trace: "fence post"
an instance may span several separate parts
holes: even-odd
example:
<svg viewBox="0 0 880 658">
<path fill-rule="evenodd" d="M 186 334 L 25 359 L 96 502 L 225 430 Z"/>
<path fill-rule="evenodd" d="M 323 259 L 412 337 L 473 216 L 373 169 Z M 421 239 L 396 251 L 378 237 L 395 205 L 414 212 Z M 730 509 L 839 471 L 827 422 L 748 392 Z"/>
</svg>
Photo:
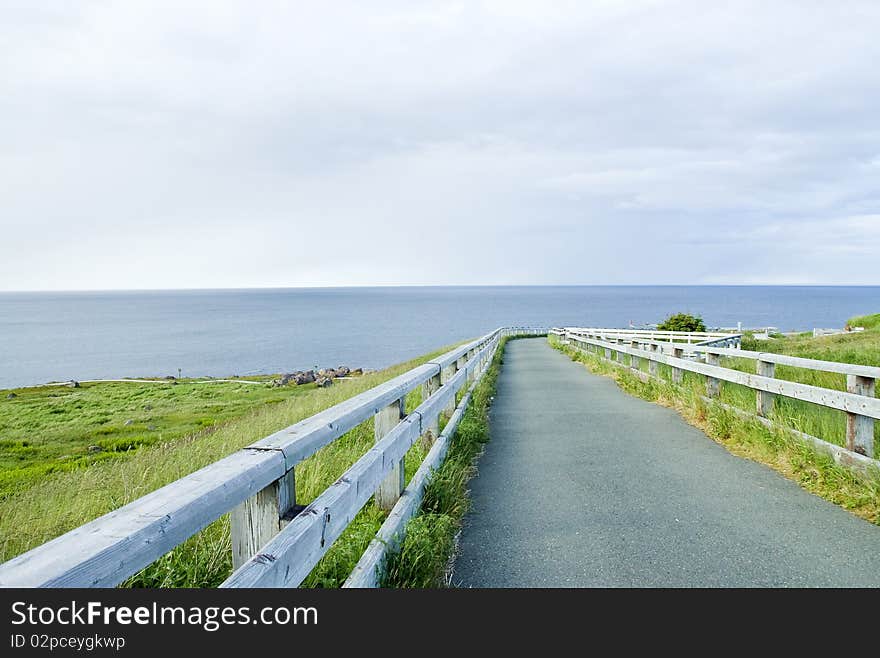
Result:
<svg viewBox="0 0 880 658">
<path fill-rule="evenodd" d="M 474 358 L 476 354 L 476 349 L 472 349 L 474 350 L 469 351 L 467 355 L 468 359 L 467 363 L 468 371 L 467 380 L 469 384 L 473 382 L 476 376 L 476 363 Z"/>
<path fill-rule="evenodd" d="M 648 364 L 649 374 L 655 378 L 659 376 L 659 365 L 657 361 L 649 358 Z M 648 347 L 649 351 L 654 353 L 659 352 L 658 345 L 654 344 L 649 344 Z"/>
<path fill-rule="evenodd" d="M 774 402 L 774 394 L 767 392 L 758 390 L 756 393 L 756 402 L 757 414 L 762 417 L 768 417 L 772 414 Z M 758 375 L 771 378 L 775 378 L 775 363 L 758 360 L 756 371 Z"/>
<path fill-rule="evenodd" d="M 622 350 L 617 350 L 616 354 L 617 360 L 620 364 L 624 364 L 625 354 Z M 616 343 L 618 346 L 622 346 L 624 342 L 623 339 L 616 339 Z"/>
<path fill-rule="evenodd" d="M 612 356 L 610 348 L 604 348 L 604 358 L 607 360 L 611 360 L 611 356 Z"/>
<path fill-rule="evenodd" d="M 457 371 L 457 362 L 454 362 L 442 368 L 440 374 L 440 379 L 441 385 L 446 385 L 454 376 Z M 454 412 L 456 407 L 455 396 L 452 396 L 449 403 L 443 411 L 447 418 L 450 418 Z"/>
<path fill-rule="evenodd" d="M 672 366 L 672 379 L 673 383 L 677 384 L 681 384 L 683 380 L 683 370 L 679 368 Z M 672 349 L 672 356 L 676 358 L 683 358 L 684 352 L 682 348 L 678 348 L 673 346 Z"/>
<path fill-rule="evenodd" d="M 234 508 L 230 514 L 233 569 L 237 569 L 250 559 L 286 525 L 286 521 L 282 518 L 295 504 L 295 469 L 290 469 L 284 476 L 263 489 Z"/>
<path fill-rule="evenodd" d="M 631 358 L 630 366 L 632 370 L 640 371 L 641 367 L 641 361 L 640 357 L 633 354 Z M 637 340 L 631 340 L 629 345 L 633 348 L 638 349 L 640 348 Z"/>
<path fill-rule="evenodd" d="M 424 432 L 422 436 L 422 445 L 427 448 L 430 447 L 439 435 L 439 414 L 428 426 L 423 428 Z M 426 401 L 433 394 L 438 391 L 441 385 L 441 375 L 439 373 L 426 380 L 422 385 L 422 402 Z"/>
<path fill-rule="evenodd" d="M 720 380 L 714 377 L 706 376 L 706 392 L 708 397 L 713 398 L 718 397 L 720 390 Z M 720 366 L 720 359 L 718 355 L 709 353 L 705 353 L 707 365 L 714 366 Z"/>
<path fill-rule="evenodd" d="M 874 456 L 874 418 L 847 412 L 846 439 L 846 447 L 850 450 L 870 457 Z M 875 379 L 853 375 L 847 375 L 847 392 L 871 397 L 875 397 Z"/>
<path fill-rule="evenodd" d="M 403 491 L 405 482 L 404 459 L 401 459 L 379 486 L 375 493 L 375 502 L 380 509 L 391 510 Z M 374 434 L 376 442 L 380 441 L 385 435 L 398 425 L 405 414 L 405 398 L 401 398 L 376 413 L 374 419 Z"/>
</svg>

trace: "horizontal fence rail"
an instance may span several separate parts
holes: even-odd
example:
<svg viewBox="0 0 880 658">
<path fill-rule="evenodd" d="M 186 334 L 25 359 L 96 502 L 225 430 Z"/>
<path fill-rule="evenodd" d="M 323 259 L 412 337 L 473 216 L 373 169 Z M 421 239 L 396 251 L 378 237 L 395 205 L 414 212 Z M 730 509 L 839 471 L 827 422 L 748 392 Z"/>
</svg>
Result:
<svg viewBox="0 0 880 658">
<path fill-rule="evenodd" d="M 481 379 L 485 371 L 479 373 L 473 385 L 457 407 L 455 412 L 421 464 L 378 532 L 343 585 L 344 588 L 367 588 L 378 587 L 384 568 L 384 563 L 388 552 L 398 547 L 404 535 L 406 523 L 418 512 L 425 489 L 433 474 L 442 464 L 448 450 L 450 442 L 470 401 L 471 392 Z"/>
<path fill-rule="evenodd" d="M 455 394 L 476 374 L 473 365 L 458 371 L 449 381 L 412 412 L 400 421 L 335 482 L 323 492 L 228 579 L 220 587 L 289 587 L 299 585 L 388 476 L 394 476 L 394 469 L 401 469 L 401 462 L 409 449 L 423 433 L 423 428 L 436 422 L 440 414 L 449 403 L 454 401 Z M 495 350 L 494 340 L 481 349 L 474 362 L 482 362 Z M 393 484 L 402 484 L 402 469 L 399 475 Z M 403 489 L 401 485 L 394 497 L 399 497 Z M 400 413 L 400 406 L 395 405 L 395 413 Z"/>
<path fill-rule="evenodd" d="M 761 361 L 810 370 L 848 375 L 852 375 L 876 379 L 880 378 L 880 367 L 804 358 L 769 352 L 761 352 L 739 349 L 732 349 L 719 346 L 702 344 L 686 344 L 682 346 L 684 357 L 710 354 Z M 592 330 L 570 329 L 554 329 L 550 331 L 560 337 L 567 335 L 579 337 L 603 339 L 613 342 L 617 340 L 615 331 L 607 333 L 596 333 Z M 637 337 L 628 337 L 624 340 L 648 350 L 654 347 L 668 348 L 671 341 Z"/>
<path fill-rule="evenodd" d="M 438 439 L 433 445 L 378 532 L 343 585 L 344 588 L 370 588 L 379 586 L 384 569 L 385 560 L 388 552 L 398 547 L 403 538 L 407 521 L 417 514 L 425 489 L 435 470 L 439 468 L 446 456 L 451 439 L 469 403 L 471 394 L 485 372 L 485 368 L 475 379 L 470 389 L 462 399 Z M 520 326 L 505 328 L 505 334 L 509 337 L 534 336 L 548 335 L 549 327 Z"/>
<path fill-rule="evenodd" d="M 605 339 L 648 340 L 670 342 L 679 342 L 698 345 L 712 345 L 722 347 L 738 347 L 741 343 L 742 333 L 722 332 L 691 332 L 648 330 L 601 328 L 577 328 L 571 327 L 564 330 L 586 336 Z"/>
<path fill-rule="evenodd" d="M 847 416 L 846 450 L 816 437 L 807 437 L 838 460 L 859 467 L 880 467 L 880 462 L 874 459 L 874 423 L 880 416 L 880 401 L 875 396 L 875 384 L 880 375 L 880 368 L 858 365 L 807 359 L 783 355 L 651 339 L 631 336 L 610 338 L 615 332 L 592 329 L 562 328 L 548 332 L 577 349 L 594 352 L 601 357 L 623 366 L 623 354 L 630 356 L 630 368 L 647 377 L 659 378 L 657 363 L 671 367 L 672 383 L 681 384 L 684 371 L 703 375 L 706 380 L 706 398 L 718 398 L 720 381 L 741 385 L 756 391 L 756 416 L 765 424 L 771 424 L 767 417 L 771 415 L 775 396 L 781 396 L 844 412 Z M 776 363 L 816 371 L 847 375 L 847 392 L 774 378 Z M 753 360 L 756 364 L 755 375 L 720 365 L 720 356 Z M 648 361 L 648 374 L 640 370 L 641 359 Z"/>
<path fill-rule="evenodd" d="M 264 438 L 239 451 L 0 565 L 0 587 L 111 587 L 119 584 L 229 512 L 231 516 L 234 573 L 222 586 L 298 585 L 370 497 L 390 511 L 403 493 L 403 456 L 419 436 L 433 442 L 440 436 L 448 437 L 456 426 L 447 424 L 445 436 L 438 431 L 440 413 L 459 418 L 469 395 L 456 407 L 456 394 L 463 388 L 471 387 L 488 367 L 502 336 L 545 335 L 550 329 L 537 327 L 501 328 L 315 415 Z M 355 427 L 375 417 L 376 445 L 304 509 L 295 503 L 295 469 L 299 463 Z M 423 403 L 408 415 L 403 414 L 403 398 L 417 387 L 422 387 Z"/>
</svg>

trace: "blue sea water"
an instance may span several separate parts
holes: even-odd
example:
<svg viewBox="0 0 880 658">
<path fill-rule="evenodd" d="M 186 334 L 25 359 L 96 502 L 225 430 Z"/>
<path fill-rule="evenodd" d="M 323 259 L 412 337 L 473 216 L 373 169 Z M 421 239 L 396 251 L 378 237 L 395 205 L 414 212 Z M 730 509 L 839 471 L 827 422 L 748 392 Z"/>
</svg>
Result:
<svg viewBox="0 0 880 658">
<path fill-rule="evenodd" d="M 852 315 L 880 312 L 880 287 L 801 287 L 575 286 L 571 287 L 431 287 L 48 293 L 0 293 L 0 388 L 72 379 L 176 375 L 180 368 L 184 376 L 222 376 L 280 372 L 319 366 L 383 367 L 504 325 L 628 326 L 656 322 L 676 311 L 700 314 L 710 326 L 776 327 L 783 331 L 842 326 Z"/>
</svg>

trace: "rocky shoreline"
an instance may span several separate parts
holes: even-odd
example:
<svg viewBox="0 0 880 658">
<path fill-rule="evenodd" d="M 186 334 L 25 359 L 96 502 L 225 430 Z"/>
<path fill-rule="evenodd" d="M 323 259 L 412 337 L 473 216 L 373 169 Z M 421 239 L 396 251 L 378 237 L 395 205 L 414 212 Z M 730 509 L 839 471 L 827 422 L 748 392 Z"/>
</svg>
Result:
<svg viewBox="0 0 880 658">
<path fill-rule="evenodd" d="M 192 379 L 183 379 L 170 375 L 155 379 L 127 378 L 99 379 L 56 381 L 33 385 L 22 386 L 11 389 L 1 389 L 8 401 L 17 398 L 18 394 L 12 391 L 51 387 L 81 388 L 81 384 L 120 383 L 147 384 L 171 384 L 186 383 L 203 384 L 217 382 L 232 382 L 259 385 L 268 384 L 278 387 L 314 383 L 321 387 L 331 386 L 335 379 L 356 377 L 372 371 L 361 368 L 352 369 L 346 366 L 338 367 L 296 371 L 282 374 L 273 379 L 267 379 L 272 375 L 253 375 L 257 377 L 267 377 L 262 380 L 241 379 L 239 375 L 232 375 L 228 378 L 220 378 L 209 376 Z"/>
<path fill-rule="evenodd" d="M 335 379 L 363 375 L 363 368 L 351 369 L 346 366 L 340 366 L 336 368 L 329 368 L 316 370 L 298 371 L 286 374 L 282 374 L 279 378 L 272 381 L 272 384 L 277 387 L 314 383 L 319 387 L 326 387 L 332 385 Z"/>
</svg>

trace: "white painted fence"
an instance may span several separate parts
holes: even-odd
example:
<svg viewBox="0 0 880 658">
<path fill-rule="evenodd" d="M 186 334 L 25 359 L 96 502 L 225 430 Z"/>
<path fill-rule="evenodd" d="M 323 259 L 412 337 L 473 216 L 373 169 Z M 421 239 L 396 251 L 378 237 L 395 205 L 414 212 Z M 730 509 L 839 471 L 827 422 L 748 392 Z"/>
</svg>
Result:
<svg viewBox="0 0 880 658">
<path fill-rule="evenodd" d="M 591 337 L 615 340 L 624 339 L 647 340 L 654 341 L 679 342 L 688 344 L 709 345 L 728 347 L 738 347 L 741 343 L 742 333 L 720 331 L 710 332 L 689 332 L 627 329 L 570 327 L 565 330 Z"/>
<path fill-rule="evenodd" d="M 231 516 L 234 569 L 223 587 L 298 586 L 367 501 L 375 494 L 377 503 L 391 511 L 389 521 L 412 517 L 431 469 L 441 463 L 449 440 L 470 398 L 469 392 L 456 406 L 456 392 L 472 387 L 489 365 L 503 336 L 543 334 L 547 329 L 519 327 L 499 329 L 363 393 L 267 437 L 231 455 L 0 565 L 0 587 L 114 587 L 228 512 Z M 297 464 L 369 418 L 375 418 L 376 445 L 305 508 L 295 505 L 295 471 Z M 406 514 L 399 511 L 403 487 L 403 457 L 419 436 L 435 442 L 428 457 L 408 488 Z M 376 585 L 384 553 L 372 544 L 348 585 Z M 402 411 L 405 395 L 422 386 L 423 404 L 406 416 Z M 444 411 L 452 415 L 443 432 L 438 436 L 439 417 Z M 403 530 L 402 523 L 392 525 L 397 537 Z M 388 522 L 379 537 L 388 539 Z"/>
<path fill-rule="evenodd" d="M 726 381 L 748 387 L 756 391 L 756 416 L 767 425 L 773 424 L 768 418 L 772 413 L 774 396 L 779 395 L 842 411 L 847 414 L 846 447 L 842 448 L 819 438 L 800 434 L 840 462 L 861 469 L 880 467 L 880 461 L 874 459 L 874 423 L 880 416 L 880 401 L 875 397 L 876 381 L 880 376 L 880 368 L 867 366 L 808 359 L 772 353 L 766 353 L 673 341 L 660 341 L 638 336 L 619 336 L 611 339 L 614 329 L 607 333 L 594 329 L 562 328 L 550 332 L 577 349 L 591 351 L 622 366 L 624 353 L 631 357 L 630 367 L 642 376 L 659 377 L 657 363 L 671 366 L 673 383 L 681 383 L 683 371 L 698 373 L 706 377 L 706 398 L 716 398 L 719 394 L 719 382 Z M 775 364 L 846 375 L 848 391 L 839 391 L 775 378 Z M 750 359 L 756 362 L 756 373 L 752 374 L 721 366 L 718 359 L 722 356 Z M 648 361 L 648 373 L 640 371 L 642 358 Z"/>
</svg>

